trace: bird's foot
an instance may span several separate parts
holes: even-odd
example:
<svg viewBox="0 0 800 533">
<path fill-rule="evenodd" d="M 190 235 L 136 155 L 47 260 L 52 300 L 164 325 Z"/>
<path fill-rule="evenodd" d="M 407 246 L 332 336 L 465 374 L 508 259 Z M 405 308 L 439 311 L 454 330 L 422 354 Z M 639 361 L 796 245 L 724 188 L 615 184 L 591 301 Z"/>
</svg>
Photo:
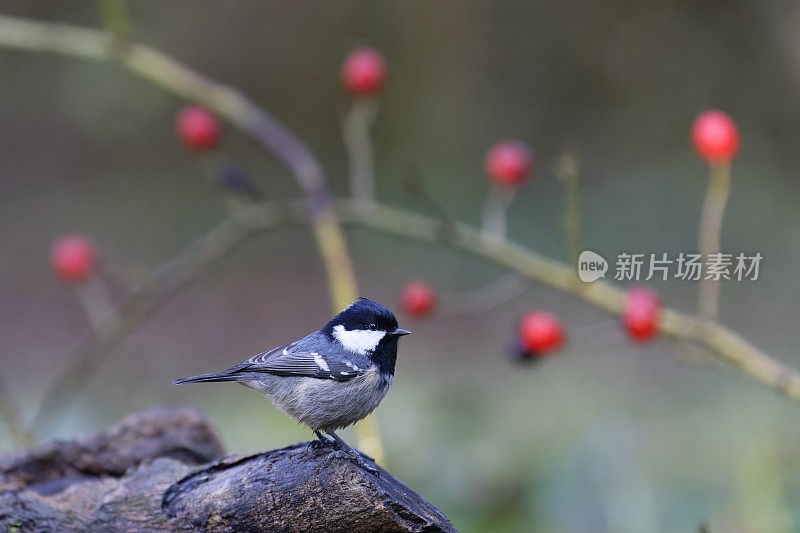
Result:
<svg viewBox="0 0 800 533">
<path fill-rule="evenodd" d="M 336 449 L 328 452 L 323 461 L 323 464 L 326 465 L 331 462 L 336 460 L 343 459 L 350 460 L 351 456 L 344 451 L 340 449 Z"/>
<path fill-rule="evenodd" d="M 317 439 L 311 440 L 308 444 L 308 446 L 314 449 L 330 447 L 338 447 L 337 443 L 331 439 L 327 438 L 323 438 L 321 439 Z"/>
<path fill-rule="evenodd" d="M 337 443 L 331 439 L 323 437 L 322 438 L 309 441 L 307 445 L 306 452 L 307 459 L 311 457 L 311 451 L 314 450 L 322 449 L 333 446 L 337 446 Z"/>
</svg>

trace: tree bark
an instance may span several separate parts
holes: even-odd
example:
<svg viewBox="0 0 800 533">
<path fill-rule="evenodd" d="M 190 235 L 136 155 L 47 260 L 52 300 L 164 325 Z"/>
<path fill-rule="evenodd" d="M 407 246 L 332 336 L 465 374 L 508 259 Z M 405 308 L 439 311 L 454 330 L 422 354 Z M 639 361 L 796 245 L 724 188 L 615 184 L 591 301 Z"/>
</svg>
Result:
<svg viewBox="0 0 800 533">
<path fill-rule="evenodd" d="M 376 474 L 354 462 L 330 443 L 307 449 L 307 442 L 248 456 L 223 456 L 223 450 L 210 423 L 198 412 L 188 408 L 156 408 L 133 414 L 106 431 L 73 441 L 55 441 L 0 459 L 0 532 L 55 531 L 157 531 L 200 530 L 204 531 L 415 532 L 456 531 L 446 517 L 431 504 L 378 466 Z"/>
</svg>

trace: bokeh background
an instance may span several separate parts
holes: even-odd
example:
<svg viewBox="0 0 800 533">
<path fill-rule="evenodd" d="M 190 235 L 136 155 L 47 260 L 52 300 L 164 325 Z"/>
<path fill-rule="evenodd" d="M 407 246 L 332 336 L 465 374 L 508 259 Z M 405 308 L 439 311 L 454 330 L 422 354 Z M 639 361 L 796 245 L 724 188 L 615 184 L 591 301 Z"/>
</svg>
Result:
<svg viewBox="0 0 800 533">
<path fill-rule="evenodd" d="M 375 129 L 379 198 L 394 205 L 422 211 L 402 182 L 419 170 L 435 198 L 455 217 L 475 224 L 488 186 L 481 169 L 485 149 L 500 138 L 517 137 L 529 143 L 537 153 L 537 175 L 516 200 L 510 219 L 511 237 L 553 257 L 563 258 L 560 223 L 562 192 L 552 172 L 564 147 L 576 146 L 583 160 L 584 241 L 607 258 L 625 252 L 693 252 L 707 170 L 692 151 L 687 132 L 695 115 L 717 106 L 737 119 L 743 139 L 723 234 L 724 250 L 763 253 L 760 280 L 723 286 L 721 318 L 759 346 L 799 367 L 797 317 L 800 312 L 799 256 L 800 6 L 793 2 L 580 1 L 576 2 L 322 2 L 139 0 L 129 3 L 134 36 L 247 93 L 305 139 L 324 163 L 334 191 L 345 193 L 346 165 L 339 127 L 347 102 L 339 83 L 339 63 L 351 47 L 368 42 L 384 52 L 391 70 Z M 682 363 L 665 340 L 643 347 L 627 341 L 614 319 L 570 297 L 533 284 L 524 294 L 487 313 L 463 311 L 419 321 L 398 317 L 415 334 L 402 340 L 395 385 L 378 410 L 390 470 L 443 510 L 461 531 L 691 531 L 708 521 L 714 531 L 793 531 L 800 527 L 800 409 L 738 374 Z M 0 377 L 29 415 L 89 326 L 74 293 L 54 280 L 47 263 L 50 244 L 63 233 L 77 231 L 93 238 L 108 263 L 144 272 L 164 261 L 225 216 L 224 204 L 208 179 L 222 163 L 233 163 L 250 174 L 272 199 L 299 195 L 288 172 L 250 139 L 226 127 L 224 146 L 214 157 L 200 159 L 181 148 L 173 133 L 173 116 L 183 102 L 111 65 L 0 49 Z M 118 348 L 74 404 L 38 437 L 69 437 L 111 424 L 128 412 L 158 404 L 196 405 L 212 418 L 230 452 L 247 453 L 309 439 L 311 434 L 273 409 L 258 395 L 232 385 L 172 387 L 170 379 L 226 367 L 262 350 L 302 336 L 328 319 L 330 310 L 322 266 L 306 228 L 270 231 L 237 251 L 222 268 L 171 300 Z M 406 241 L 352 227 L 347 231 L 363 295 L 397 308 L 397 292 L 408 279 L 428 278 L 445 297 L 480 287 L 506 274 L 496 267 L 445 247 Z M 504 351 L 519 315 L 537 307 L 560 314 L 570 331 L 570 344 L 559 356 L 528 368 L 511 364 Z M 95 26 L 101 21 L 94 2 L 4 1 L 2 13 Z M 651 282 L 672 307 L 693 309 L 696 286 L 688 281 Z M 0 426 L 0 450 L 11 449 L 10 436 Z"/>
</svg>

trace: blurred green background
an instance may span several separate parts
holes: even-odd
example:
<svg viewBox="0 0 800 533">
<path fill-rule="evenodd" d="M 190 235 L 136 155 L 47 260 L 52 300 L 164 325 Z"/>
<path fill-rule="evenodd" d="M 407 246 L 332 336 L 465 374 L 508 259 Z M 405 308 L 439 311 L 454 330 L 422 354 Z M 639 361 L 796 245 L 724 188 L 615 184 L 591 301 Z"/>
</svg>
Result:
<svg viewBox="0 0 800 533">
<path fill-rule="evenodd" d="M 565 146 L 576 146 L 582 156 L 585 242 L 608 259 L 621 252 L 693 252 L 707 170 L 690 148 L 688 130 L 697 113 L 718 106 L 738 120 L 743 146 L 733 169 L 733 192 L 724 227 L 724 250 L 763 253 L 760 280 L 723 285 L 721 319 L 767 351 L 798 367 L 799 260 L 800 6 L 794 2 L 581 1 L 577 2 L 293 2 L 130 1 L 133 36 L 250 95 L 307 141 L 325 165 L 334 191 L 345 192 L 346 165 L 339 127 L 347 102 L 339 83 L 339 63 L 351 47 L 368 42 L 384 52 L 391 70 L 374 133 L 381 200 L 416 211 L 423 208 L 404 191 L 403 181 L 419 169 L 433 194 L 452 216 L 476 224 L 488 185 L 481 171 L 483 154 L 494 141 L 513 136 L 528 142 L 537 153 L 537 175 L 519 196 L 510 215 L 511 237 L 553 257 L 563 258 L 560 230 L 561 192 L 552 168 Z M 666 340 L 643 347 L 628 342 L 613 318 L 547 287 L 532 286 L 525 294 L 488 313 L 463 312 L 421 321 L 398 317 L 415 334 L 402 340 L 395 386 L 377 411 L 388 455 L 386 467 L 445 512 L 461 531 L 691 531 L 708 521 L 714 531 L 796 531 L 800 526 L 800 408 L 735 373 L 682 364 Z M 3 381 L 30 415 L 54 375 L 90 328 L 74 293 L 53 280 L 48 263 L 49 246 L 61 233 L 80 232 L 95 240 L 105 259 L 136 272 L 156 267 L 225 216 L 220 196 L 208 179 L 223 162 L 242 167 L 275 199 L 299 195 L 288 172 L 254 142 L 228 127 L 220 153 L 200 159 L 184 151 L 173 135 L 173 116 L 183 102 L 112 65 L 0 49 L 0 352 Z M 307 229 L 279 229 L 251 241 L 214 273 L 172 300 L 115 350 L 77 402 L 38 436 L 67 437 L 108 425 L 130 411 L 158 404 L 194 404 L 211 416 L 230 452 L 243 453 L 283 446 L 313 436 L 252 393 L 232 385 L 172 387 L 171 378 L 224 368 L 262 350 L 297 338 L 327 321 L 330 309 L 321 263 Z M 482 286 L 505 274 L 501 269 L 445 247 L 405 241 L 363 229 L 348 229 L 362 294 L 398 309 L 397 294 L 407 279 L 428 278 L 445 297 Z M 533 308 L 549 309 L 564 318 L 571 342 L 561 355 L 531 367 L 511 365 L 504 351 L 519 315 Z M 94 26 L 101 24 L 95 2 L 4 1 L 2 13 Z M 694 283 L 651 282 L 669 305 L 688 310 L 694 307 Z M 0 425 L 0 450 L 11 449 L 10 437 Z"/>
</svg>

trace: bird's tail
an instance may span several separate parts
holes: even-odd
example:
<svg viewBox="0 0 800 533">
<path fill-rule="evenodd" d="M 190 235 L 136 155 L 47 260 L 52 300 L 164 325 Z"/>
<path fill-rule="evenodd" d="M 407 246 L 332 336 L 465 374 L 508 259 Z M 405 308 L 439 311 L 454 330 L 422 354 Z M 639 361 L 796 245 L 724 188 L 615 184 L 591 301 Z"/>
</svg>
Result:
<svg viewBox="0 0 800 533">
<path fill-rule="evenodd" d="M 180 378 L 173 381 L 173 384 L 178 385 L 188 383 L 213 382 L 238 381 L 239 377 L 234 374 L 224 372 L 220 373 L 211 373 L 190 377 Z"/>
</svg>

